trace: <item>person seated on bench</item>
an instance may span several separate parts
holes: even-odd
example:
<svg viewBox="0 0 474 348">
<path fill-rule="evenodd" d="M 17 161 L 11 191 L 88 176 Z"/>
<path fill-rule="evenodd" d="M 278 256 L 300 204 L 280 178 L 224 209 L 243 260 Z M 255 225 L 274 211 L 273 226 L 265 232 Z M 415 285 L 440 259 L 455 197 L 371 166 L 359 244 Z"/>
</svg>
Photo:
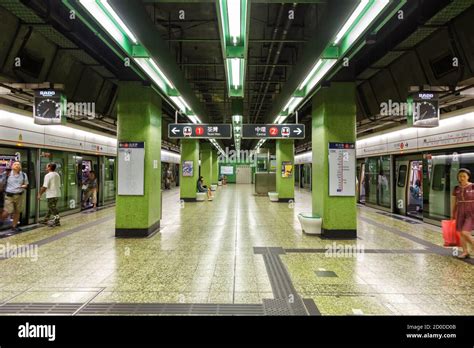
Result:
<svg viewBox="0 0 474 348">
<path fill-rule="evenodd" d="M 204 177 L 200 176 L 197 182 L 197 188 L 198 192 L 207 192 L 207 194 L 208 200 L 212 200 L 211 198 L 212 196 L 211 189 L 205 185 L 204 184 L 203 178 Z"/>
</svg>

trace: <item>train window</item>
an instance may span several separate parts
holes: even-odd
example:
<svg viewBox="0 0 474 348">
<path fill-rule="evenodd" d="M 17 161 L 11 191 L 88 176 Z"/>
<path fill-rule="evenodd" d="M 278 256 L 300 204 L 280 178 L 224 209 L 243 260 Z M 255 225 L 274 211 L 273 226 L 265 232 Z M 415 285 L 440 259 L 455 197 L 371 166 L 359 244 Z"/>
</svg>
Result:
<svg viewBox="0 0 474 348">
<path fill-rule="evenodd" d="M 405 187 L 406 183 L 406 177 L 407 169 L 407 165 L 401 165 L 399 168 L 398 178 L 397 185 L 399 187 Z"/>
<path fill-rule="evenodd" d="M 442 164 L 438 164 L 434 166 L 433 172 L 432 189 L 435 191 L 444 191 L 446 181 L 447 165 Z"/>
</svg>

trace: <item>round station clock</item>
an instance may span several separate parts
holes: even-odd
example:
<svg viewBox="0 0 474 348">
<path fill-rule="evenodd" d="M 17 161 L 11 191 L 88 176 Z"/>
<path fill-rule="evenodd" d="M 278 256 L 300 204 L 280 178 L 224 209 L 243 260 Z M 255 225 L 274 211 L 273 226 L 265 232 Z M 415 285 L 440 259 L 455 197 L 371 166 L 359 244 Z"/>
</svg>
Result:
<svg viewBox="0 0 474 348">
<path fill-rule="evenodd" d="M 439 125 L 439 104 L 437 95 L 435 93 L 427 92 L 416 93 L 413 97 L 413 112 L 411 116 L 411 120 L 409 117 L 409 124 L 416 127 L 435 127 Z"/>
<path fill-rule="evenodd" d="M 35 123 L 47 125 L 48 124 L 62 124 L 64 120 L 63 109 L 63 105 L 65 105 L 65 97 L 59 91 L 53 90 L 36 90 L 35 93 L 33 113 Z"/>
<path fill-rule="evenodd" d="M 434 119 L 438 117 L 438 110 L 436 106 L 434 105 L 432 101 L 422 101 L 418 106 L 418 111 L 416 115 L 415 116 L 415 121 L 419 121 L 431 119 Z"/>
<path fill-rule="evenodd" d="M 39 102 L 36 106 L 35 111 L 35 116 L 38 117 L 42 118 L 51 119 L 60 118 L 61 116 L 61 107 L 59 102 L 58 104 L 55 100 L 49 99 L 44 99 Z"/>
</svg>

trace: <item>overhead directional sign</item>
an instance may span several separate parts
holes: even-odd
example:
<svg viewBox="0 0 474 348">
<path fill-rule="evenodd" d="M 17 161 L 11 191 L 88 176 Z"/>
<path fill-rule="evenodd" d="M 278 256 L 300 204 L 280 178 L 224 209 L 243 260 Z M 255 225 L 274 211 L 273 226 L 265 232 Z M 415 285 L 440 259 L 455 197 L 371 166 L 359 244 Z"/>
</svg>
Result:
<svg viewBox="0 0 474 348">
<path fill-rule="evenodd" d="M 253 139 L 269 139 L 273 138 L 278 139 L 305 139 L 305 128 L 304 124 L 242 124 L 242 138 Z"/>
<path fill-rule="evenodd" d="M 201 139 L 212 138 L 232 138 L 232 128 L 230 124 L 190 124 L 180 123 L 178 124 L 168 124 L 168 134 L 169 138 L 197 138 Z"/>
</svg>

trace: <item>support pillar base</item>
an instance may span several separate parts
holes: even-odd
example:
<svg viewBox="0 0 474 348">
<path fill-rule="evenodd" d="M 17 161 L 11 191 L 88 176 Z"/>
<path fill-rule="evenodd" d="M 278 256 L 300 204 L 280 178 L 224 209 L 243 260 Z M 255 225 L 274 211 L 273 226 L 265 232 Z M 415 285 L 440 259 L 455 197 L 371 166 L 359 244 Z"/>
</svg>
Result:
<svg viewBox="0 0 474 348">
<path fill-rule="evenodd" d="M 160 227 L 160 221 L 157 221 L 156 223 L 151 226 L 147 228 L 116 228 L 115 231 L 115 237 L 120 238 L 143 238 L 148 237 L 154 234 L 159 231 Z"/>
<path fill-rule="evenodd" d="M 352 230 L 344 230 L 328 229 L 324 229 L 323 227 L 321 234 L 321 238 L 326 239 L 357 239 L 357 231 L 356 229 Z"/>
</svg>

